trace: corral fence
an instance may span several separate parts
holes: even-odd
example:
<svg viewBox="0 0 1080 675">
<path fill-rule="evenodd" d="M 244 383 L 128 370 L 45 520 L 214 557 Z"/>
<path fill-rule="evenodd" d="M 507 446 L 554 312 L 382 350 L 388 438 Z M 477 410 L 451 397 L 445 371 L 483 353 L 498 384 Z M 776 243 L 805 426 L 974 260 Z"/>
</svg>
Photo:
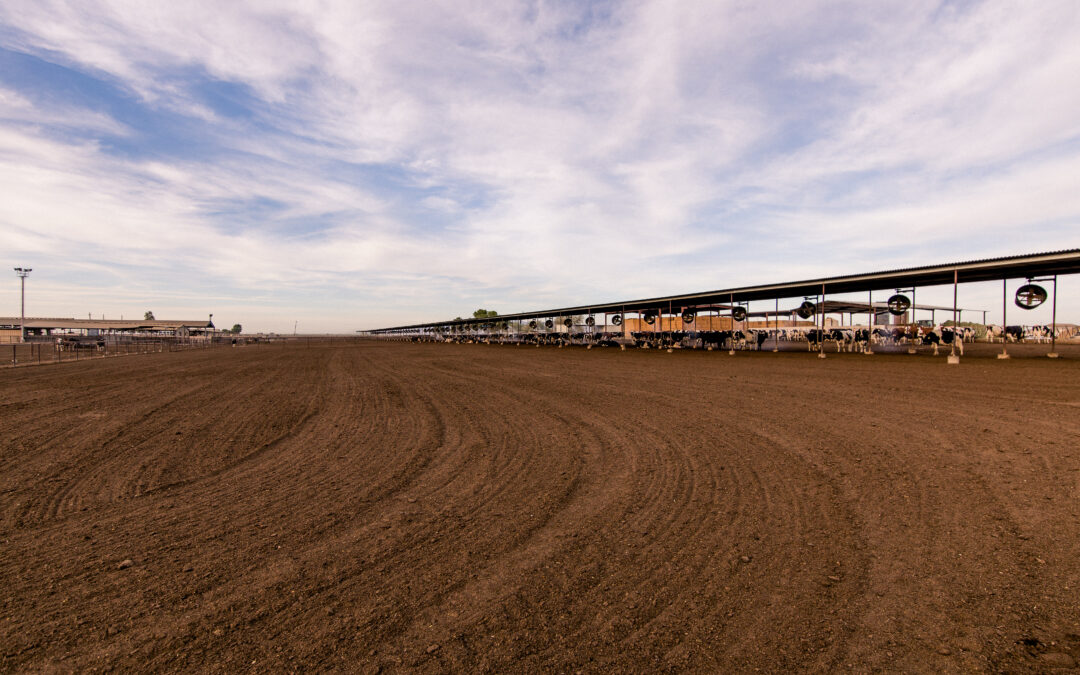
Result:
<svg viewBox="0 0 1080 675">
<path fill-rule="evenodd" d="M 356 343 L 362 341 L 362 337 L 348 336 L 241 336 L 216 336 L 212 339 L 183 337 L 127 338 L 66 337 L 0 345 L 0 366 L 13 367 L 66 363 L 133 355 L 227 348 L 275 347 L 290 348 L 310 348 L 314 345 Z"/>
</svg>

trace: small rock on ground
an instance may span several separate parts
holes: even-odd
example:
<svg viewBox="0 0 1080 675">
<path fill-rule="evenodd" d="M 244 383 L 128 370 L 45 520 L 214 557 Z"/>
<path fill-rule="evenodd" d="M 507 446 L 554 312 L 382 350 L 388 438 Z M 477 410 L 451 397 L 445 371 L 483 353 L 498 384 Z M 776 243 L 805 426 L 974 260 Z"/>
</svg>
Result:
<svg viewBox="0 0 1080 675">
<path fill-rule="evenodd" d="M 134 565 L 133 561 L 129 559 L 125 559 L 117 565 L 118 569 L 128 569 Z"/>
</svg>

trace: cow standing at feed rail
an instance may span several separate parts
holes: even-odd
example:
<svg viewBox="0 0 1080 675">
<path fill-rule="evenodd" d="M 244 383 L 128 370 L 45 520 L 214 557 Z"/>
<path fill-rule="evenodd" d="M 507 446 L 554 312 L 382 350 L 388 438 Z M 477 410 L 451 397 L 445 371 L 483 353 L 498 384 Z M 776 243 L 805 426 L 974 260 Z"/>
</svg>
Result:
<svg viewBox="0 0 1080 675">
<path fill-rule="evenodd" d="M 617 340 L 622 335 L 619 333 L 598 333 L 594 345 L 601 347 L 618 347 L 622 344 Z"/>
<path fill-rule="evenodd" d="M 906 326 L 894 328 L 892 332 L 892 337 L 894 344 L 901 345 L 915 345 L 919 344 L 920 331 L 918 326 L 906 325 Z"/>
<path fill-rule="evenodd" d="M 793 328 L 789 330 L 785 331 L 785 340 L 791 342 L 803 342 L 808 340 L 805 330 L 802 330 Z"/>
<path fill-rule="evenodd" d="M 1036 343 L 1050 343 L 1053 338 L 1053 329 L 1049 326 L 1043 325 L 1041 326 L 1032 326 L 1030 332 L 1033 339 Z"/>
<path fill-rule="evenodd" d="M 734 344 L 734 348 L 741 350 L 755 350 L 760 351 L 763 345 L 768 338 L 768 332 L 763 330 L 737 330 L 732 332 L 732 339 Z"/>
<path fill-rule="evenodd" d="M 746 334 L 740 330 L 732 330 L 730 339 L 731 343 L 730 348 L 732 350 L 741 350 L 745 349 L 747 342 Z"/>
<path fill-rule="evenodd" d="M 850 331 L 837 328 L 826 332 L 825 340 L 833 340 L 836 344 L 838 354 L 845 349 L 850 352 L 854 341 L 854 336 Z"/>
<path fill-rule="evenodd" d="M 866 352 L 869 347 L 871 332 L 867 329 L 860 328 L 854 330 L 852 333 L 852 338 L 851 349 L 848 351 Z"/>
<path fill-rule="evenodd" d="M 769 331 L 764 331 L 760 330 L 755 332 L 756 343 L 758 351 L 761 351 L 764 344 L 770 336 Z"/>
<path fill-rule="evenodd" d="M 879 344 L 886 345 L 893 344 L 893 333 L 885 329 L 875 328 L 872 332 L 872 336 L 871 340 L 872 344 Z"/>
<path fill-rule="evenodd" d="M 711 352 L 714 349 L 722 349 L 726 343 L 732 339 L 732 331 L 719 331 L 711 330 L 709 331 L 702 331 L 699 335 L 702 342 L 702 347 Z"/>
<path fill-rule="evenodd" d="M 939 326 L 933 329 L 924 329 L 920 337 L 920 344 L 932 344 L 934 357 L 939 355 L 939 346 L 944 345 L 950 347 L 955 346 L 961 355 L 963 355 L 963 342 L 961 338 L 961 333 L 950 327 Z"/>
<path fill-rule="evenodd" d="M 1004 341 L 1013 342 L 1023 342 L 1025 337 L 1025 329 L 1021 326 L 1012 325 L 1014 326 L 1005 326 L 1004 331 Z"/>
</svg>

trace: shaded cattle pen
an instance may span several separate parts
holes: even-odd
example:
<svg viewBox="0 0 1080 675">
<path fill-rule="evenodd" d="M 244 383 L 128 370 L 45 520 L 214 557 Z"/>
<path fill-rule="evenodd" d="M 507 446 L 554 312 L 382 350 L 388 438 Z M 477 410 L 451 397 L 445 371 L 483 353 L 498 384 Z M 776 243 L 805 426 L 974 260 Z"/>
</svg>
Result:
<svg viewBox="0 0 1080 675">
<path fill-rule="evenodd" d="M 956 344 L 964 339 L 958 330 L 965 309 L 958 306 L 958 289 L 961 284 L 1001 280 L 1003 287 L 1003 332 L 1008 332 L 1008 280 L 1022 279 L 1026 282 L 1015 291 L 1014 304 L 1022 310 L 1033 309 L 1049 299 L 1051 306 L 1051 324 L 1045 327 L 1051 342 L 1047 356 L 1057 358 L 1057 277 L 1080 272 L 1080 249 L 1066 250 L 808 280 L 725 289 L 697 293 L 516 313 L 494 317 L 450 320 L 358 331 L 362 334 L 391 339 L 437 341 L 524 342 L 523 336 L 555 336 L 560 346 L 573 343 L 579 334 L 581 344 L 589 344 L 589 335 L 618 335 L 624 344 L 633 337 L 632 324 L 655 333 L 702 333 L 701 322 L 708 326 L 705 330 L 740 331 L 750 331 L 753 319 L 759 319 L 756 330 L 772 331 L 775 352 L 780 339 L 780 316 L 788 316 L 793 325 L 802 320 L 796 333 L 817 335 L 817 356 L 825 359 L 824 339 L 819 338 L 832 328 L 827 314 L 839 311 L 840 316 L 861 314 L 867 317 L 865 354 L 873 354 L 873 341 L 881 316 L 890 322 L 883 325 L 906 324 L 913 337 L 906 350 L 912 354 L 921 342 L 920 327 L 936 324 L 939 312 L 952 317 L 943 343 L 950 347 L 949 363 L 957 363 Z M 952 286 L 952 306 L 915 304 L 919 289 Z M 773 312 L 749 312 L 750 303 L 766 301 L 774 304 Z M 834 298 L 866 293 L 866 303 L 847 300 L 839 303 Z M 802 301 L 797 307 L 781 311 L 779 302 L 794 299 Z M 930 321 L 916 319 L 916 310 L 930 311 Z M 888 301 L 874 300 L 874 292 L 889 291 Z M 999 358 L 1009 358 L 1005 340 Z M 1050 291 L 1040 284 L 1051 284 Z"/>
</svg>

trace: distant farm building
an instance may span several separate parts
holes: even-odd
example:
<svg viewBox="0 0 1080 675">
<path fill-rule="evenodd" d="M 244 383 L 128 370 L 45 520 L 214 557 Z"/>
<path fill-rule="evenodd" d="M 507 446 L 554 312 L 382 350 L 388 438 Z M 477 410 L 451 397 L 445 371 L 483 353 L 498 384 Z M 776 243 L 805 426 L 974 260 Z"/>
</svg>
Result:
<svg viewBox="0 0 1080 675">
<path fill-rule="evenodd" d="M 102 338 L 117 339 L 142 337 L 203 339 L 210 336 L 216 330 L 211 320 L 107 320 L 60 318 L 35 318 L 27 317 L 24 322 L 27 341 L 40 341 L 58 338 Z M 0 343 L 20 342 L 20 317 L 0 317 Z"/>
</svg>

